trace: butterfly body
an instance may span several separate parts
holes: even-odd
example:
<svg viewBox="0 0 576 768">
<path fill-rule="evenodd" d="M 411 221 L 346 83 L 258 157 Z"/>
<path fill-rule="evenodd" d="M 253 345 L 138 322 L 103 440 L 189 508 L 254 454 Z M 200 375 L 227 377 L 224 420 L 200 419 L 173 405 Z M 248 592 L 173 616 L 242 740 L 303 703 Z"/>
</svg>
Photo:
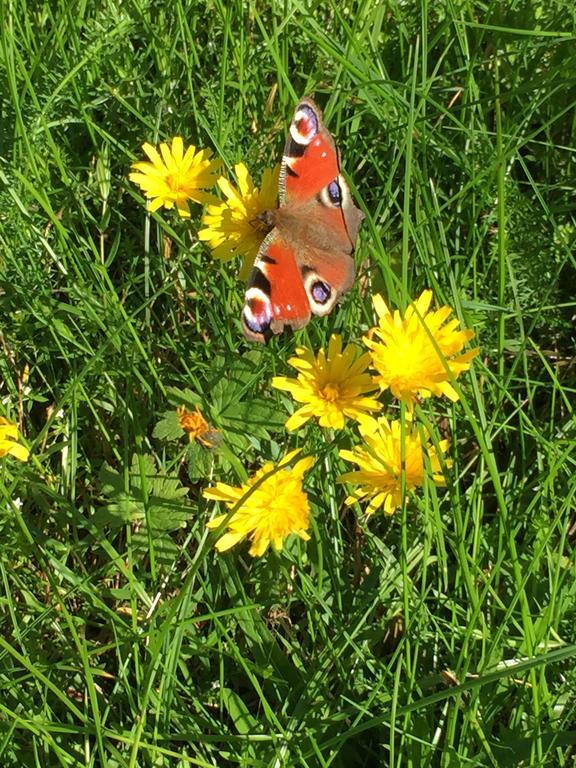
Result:
<svg viewBox="0 0 576 768">
<path fill-rule="evenodd" d="M 260 220 L 271 228 L 260 248 L 248 284 L 242 318 L 243 331 L 249 340 L 264 341 L 288 327 L 296 330 L 307 324 L 312 314 L 323 315 L 328 314 L 342 294 L 349 290 L 354 280 L 353 252 L 363 215 L 353 202 L 347 185 L 340 171 L 339 155 L 332 137 L 322 122 L 322 113 L 311 99 L 305 97 L 296 108 L 285 147 L 280 176 L 280 207 L 265 213 Z"/>
</svg>

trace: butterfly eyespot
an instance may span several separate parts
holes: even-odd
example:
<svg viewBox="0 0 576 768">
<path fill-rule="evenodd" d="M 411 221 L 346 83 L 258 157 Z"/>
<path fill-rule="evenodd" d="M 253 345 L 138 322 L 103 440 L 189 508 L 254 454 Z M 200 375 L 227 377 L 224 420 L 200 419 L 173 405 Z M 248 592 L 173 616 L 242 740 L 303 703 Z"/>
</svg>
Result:
<svg viewBox="0 0 576 768">
<path fill-rule="evenodd" d="M 263 291 L 255 287 L 251 287 L 246 291 L 245 304 L 242 314 L 242 323 L 249 332 L 258 336 L 266 336 L 270 328 L 272 320 L 272 312 L 270 299 Z"/>
<path fill-rule="evenodd" d="M 292 138 L 297 144 L 306 145 L 310 144 L 319 131 L 318 120 L 317 116 L 313 109 L 308 105 L 304 103 L 298 107 L 292 123 L 290 127 L 290 133 Z"/>
<path fill-rule="evenodd" d="M 342 198 L 340 186 L 336 180 L 334 180 L 328 185 L 327 189 L 329 198 L 333 205 L 338 206 L 341 204 Z"/>
<path fill-rule="evenodd" d="M 341 208 L 343 203 L 344 188 L 339 181 L 340 177 L 332 181 L 325 187 L 320 192 L 317 198 L 326 208 Z"/>
<path fill-rule="evenodd" d="M 329 285 L 318 279 L 311 287 L 311 293 L 313 298 L 315 302 L 321 305 L 325 304 L 329 301 L 331 297 L 332 291 Z"/>
<path fill-rule="evenodd" d="M 328 314 L 336 303 L 338 296 L 338 290 L 333 287 L 330 283 L 326 282 L 318 272 L 313 268 L 304 266 L 302 269 L 303 280 L 312 313 L 321 316 Z"/>
<path fill-rule="evenodd" d="M 263 334 L 269 329 L 270 325 L 270 321 L 262 322 L 259 320 L 255 320 L 253 316 L 248 312 L 244 309 L 243 315 L 243 319 L 244 323 L 249 330 L 256 334 Z"/>
</svg>

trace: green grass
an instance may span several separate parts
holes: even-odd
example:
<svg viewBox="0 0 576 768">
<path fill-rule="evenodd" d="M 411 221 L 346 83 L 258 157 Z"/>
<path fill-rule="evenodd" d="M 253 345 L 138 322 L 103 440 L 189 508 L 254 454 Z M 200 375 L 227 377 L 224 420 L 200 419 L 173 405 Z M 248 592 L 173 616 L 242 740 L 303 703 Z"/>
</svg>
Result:
<svg viewBox="0 0 576 768">
<path fill-rule="evenodd" d="M 0 766 L 308 766 L 571 766 L 576 752 L 575 365 L 576 16 L 573 2 L 441 2 L 265 3 L 243 2 L 2 2 L 0 64 L 0 324 L 2 413 L 20 425 L 33 454 L 26 465 L 7 457 L 0 464 Z M 126 176 L 143 143 L 182 135 L 188 143 L 214 148 L 229 169 L 242 159 L 258 175 L 280 154 L 296 98 L 313 92 L 341 149 L 347 176 L 366 215 L 356 255 L 361 277 L 340 308 L 298 334 L 297 340 L 318 349 L 335 329 L 354 341 L 373 323 L 370 295 L 378 290 L 396 307 L 428 287 L 476 332 L 482 354 L 461 380 L 461 402 L 433 401 L 422 407 L 434 429 L 451 433 L 453 466 L 446 489 L 428 485 L 391 519 L 344 508 L 345 490 L 334 481 L 344 468 L 327 436 L 313 425 L 292 436 L 283 429 L 289 401 L 269 385 L 274 374 L 286 374 L 296 340 L 287 334 L 258 349 L 245 342 L 238 321 L 244 293 L 233 266 L 216 264 L 195 237 L 200 207 L 189 224 L 164 211 L 147 219 L 141 196 Z M 309 543 L 289 541 L 283 553 L 250 559 L 245 545 L 219 556 L 204 525 L 215 508 L 200 492 L 216 479 L 237 485 L 256 467 L 298 445 L 319 458 L 307 481 L 314 517 Z M 186 391 L 224 436 L 213 453 L 165 438 L 159 425 Z M 337 445 L 350 444 L 352 429 L 333 437 Z"/>
</svg>

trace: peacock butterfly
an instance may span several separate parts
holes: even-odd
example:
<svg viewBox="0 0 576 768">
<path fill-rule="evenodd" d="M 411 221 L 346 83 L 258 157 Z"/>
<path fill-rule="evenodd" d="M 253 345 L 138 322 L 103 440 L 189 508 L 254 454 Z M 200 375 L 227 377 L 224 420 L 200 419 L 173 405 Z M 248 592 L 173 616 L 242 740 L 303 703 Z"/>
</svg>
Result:
<svg viewBox="0 0 576 768">
<path fill-rule="evenodd" d="M 263 342 L 286 328 L 300 329 L 308 323 L 312 314 L 325 315 L 330 312 L 341 295 L 350 289 L 354 279 L 354 265 L 353 254 L 359 228 L 365 215 L 354 205 L 348 186 L 340 171 L 340 157 L 334 141 L 324 124 L 321 111 L 311 98 L 303 98 L 295 109 L 283 155 L 279 183 L 279 208 L 263 213 L 261 220 L 271 229 L 260 246 L 247 287 L 241 325 L 248 340 Z"/>
</svg>

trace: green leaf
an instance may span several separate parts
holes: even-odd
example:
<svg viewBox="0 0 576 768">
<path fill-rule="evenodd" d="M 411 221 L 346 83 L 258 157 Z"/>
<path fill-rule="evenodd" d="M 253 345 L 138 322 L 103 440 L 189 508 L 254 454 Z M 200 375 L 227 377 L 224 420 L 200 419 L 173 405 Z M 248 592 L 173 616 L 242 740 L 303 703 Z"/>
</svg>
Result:
<svg viewBox="0 0 576 768">
<path fill-rule="evenodd" d="M 156 425 L 153 431 L 153 437 L 154 437 L 160 440 L 173 442 L 181 438 L 185 433 L 180 425 L 179 418 L 175 410 L 174 410 L 164 412 L 161 419 Z"/>
<path fill-rule="evenodd" d="M 153 457 L 146 455 L 133 457 L 129 471 L 122 473 L 105 464 L 100 473 L 103 495 L 109 499 L 108 503 L 93 516 L 92 523 L 101 530 L 107 527 L 117 527 L 123 524 L 133 524 L 138 526 L 132 538 L 133 544 L 137 549 L 148 550 L 150 537 L 154 539 L 156 555 L 162 561 L 162 554 L 167 555 L 175 550 L 169 545 L 169 534 L 186 526 L 191 516 L 192 509 L 186 500 L 188 489 L 183 486 L 178 476 L 173 474 L 165 474 L 157 468 Z"/>
</svg>

